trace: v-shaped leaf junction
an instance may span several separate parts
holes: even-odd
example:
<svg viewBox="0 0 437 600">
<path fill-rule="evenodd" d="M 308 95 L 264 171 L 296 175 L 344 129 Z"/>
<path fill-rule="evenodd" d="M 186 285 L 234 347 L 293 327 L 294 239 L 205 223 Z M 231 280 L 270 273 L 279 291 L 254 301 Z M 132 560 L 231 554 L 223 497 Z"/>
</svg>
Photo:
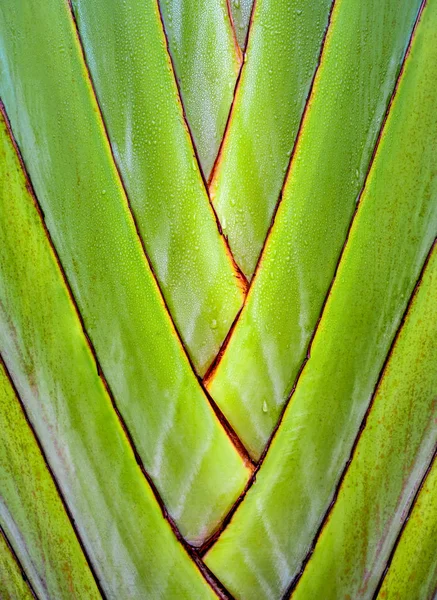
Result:
<svg viewBox="0 0 437 600">
<path fill-rule="evenodd" d="M 102 598 L 283 598 L 394 597 L 398 588 L 412 594 L 411 581 L 398 574 L 412 539 L 423 539 L 423 560 L 429 572 L 416 586 L 422 597 L 437 586 L 436 546 L 428 532 L 434 531 L 436 422 L 436 256 L 437 214 L 436 161 L 437 1 L 256 0 L 132 1 L 5 0 L 0 7 L 0 80 L 1 112 L 0 165 L 0 407 L 7 426 L 1 437 L 0 595 L 7 597 Z M 409 513 L 416 522 L 423 513 L 428 525 L 414 534 L 405 523 Z M 354 522 L 366 533 L 356 541 Z"/>
</svg>

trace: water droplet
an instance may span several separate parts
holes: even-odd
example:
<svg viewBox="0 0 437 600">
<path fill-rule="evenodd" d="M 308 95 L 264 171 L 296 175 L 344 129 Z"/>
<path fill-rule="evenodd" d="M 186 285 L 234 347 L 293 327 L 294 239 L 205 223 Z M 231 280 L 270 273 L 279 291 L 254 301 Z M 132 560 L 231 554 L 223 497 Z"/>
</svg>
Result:
<svg viewBox="0 0 437 600">
<path fill-rule="evenodd" d="M 211 324 L 211 328 L 214 329 L 218 328 L 217 327 L 217 322 L 214 318 L 214 320 L 212 320 Z"/>
<path fill-rule="evenodd" d="M 266 401 L 264 400 L 262 408 L 263 412 L 266 413 L 268 412 L 268 406 Z"/>
</svg>

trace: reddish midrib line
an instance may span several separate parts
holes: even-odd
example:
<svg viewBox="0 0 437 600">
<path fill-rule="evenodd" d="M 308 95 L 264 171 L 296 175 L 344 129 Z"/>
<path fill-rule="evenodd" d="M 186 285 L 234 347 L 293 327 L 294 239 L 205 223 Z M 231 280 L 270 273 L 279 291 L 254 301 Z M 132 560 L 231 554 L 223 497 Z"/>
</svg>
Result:
<svg viewBox="0 0 437 600">
<path fill-rule="evenodd" d="M 115 404 L 107 382 L 102 375 L 99 365 L 97 365 L 98 372 L 104 386 L 111 400 L 113 408 L 122 427 L 124 433 L 130 445 L 137 463 L 143 475 L 146 479 L 160 507 L 164 519 L 167 520 L 175 536 L 190 558 L 195 564 L 203 577 L 220 599 L 232 600 L 232 597 L 224 586 L 203 562 L 202 562 L 195 549 L 188 544 L 181 534 L 177 526 L 168 513 L 166 508 L 153 482 L 145 469 L 123 420 Z M 31 432 L 37 444 L 42 457 L 55 486 L 66 513 L 95 582 L 103 600 L 105 600 L 106 596 L 103 590 L 99 579 L 95 571 L 81 537 L 76 527 L 75 521 L 71 513 L 66 500 L 60 488 L 58 481 L 51 468 L 43 448 L 32 424 L 29 419 L 28 415 L 23 402 L 14 383 L 9 371 L 0 354 L 0 361 L 2 365 L 18 400 L 23 414 Z M 32 588 L 31 589 L 36 598 L 37 597 Z"/>
<path fill-rule="evenodd" d="M 215 209 L 211 199 L 210 189 L 213 184 L 217 169 L 221 160 L 221 156 L 225 145 L 226 139 L 228 137 L 232 121 L 232 116 L 235 109 L 235 102 L 240 86 L 241 78 L 246 61 L 246 50 L 241 52 L 243 57 L 234 87 L 233 98 L 228 115 L 224 131 L 216 157 L 207 184 L 205 183 L 208 195 L 214 210 L 215 213 Z M 249 37 L 252 29 L 252 25 L 255 12 L 255 6 L 258 0 L 254 0 L 252 5 L 248 28 L 246 35 L 245 49 L 248 49 Z M 231 16 L 230 7 L 229 12 Z M 226 236 L 223 237 L 227 240 Z M 246 279 L 244 275 L 242 276 Z"/>
<path fill-rule="evenodd" d="M 65 511 L 79 544 L 98 589 L 103 599 L 107 599 L 105 595 L 88 553 L 84 545 L 81 537 L 76 527 L 75 521 L 73 517 L 63 494 L 61 491 L 58 481 L 52 470 L 42 446 L 28 415 L 23 402 L 7 366 L 1 354 L 0 355 L 0 360 L 10 384 L 18 401 L 27 424 L 35 440 L 47 469 L 53 481 L 59 497 L 63 505 Z M 33 589 L 32 590 L 35 595 L 36 595 Z"/>
<path fill-rule="evenodd" d="M 379 389 L 384 377 L 385 370 L 392 355 L 408 314 L 419 289 L 426 268 L 432 253 L 436 244 L 436 240 L 434 240 L 423 264 L 417 281 L 402 316 L 398 327 L 382 367 L 378 376 L 378 379 L 373 391 L 371 399 L 361 423 L 353 444 L 349 457 L 337 483 L 332 499 L 328 508 L 323 516 L 317 532 L 303 561 L 299 572 L 292 581 L 282 599 L 287 600 L 297 586 L 313 553 L 319 538 L 329 519 L 330 514 L 334 508 L 343 483 L 356 452 L 357 447 L 362 435 Z"/>
<path fill-rule="evenodd" d="M 407 514 L 402 524 L 392 549 L 383 573 L 373 596 L 373 600 L 376 600 L 383 583 L 393 560 L 395 553 L 415 506 L 416 502 L 430 472 L 437 458 L 437 447 L 436 447 L 432 458 L 420 483 L 412 501 Z"/>
<path fill-rule="evenodd" d="M 79 32 L 78 25 L 71 4 L 71 0 L 68 0 L 71 15 L 75 28 L 77 39 L 91 87 L 97 104 L 104 131 L 110 150 L 112 159 L 116 169 L 136 231 L 144 255 L 152 273 L 156 286 L 170 322 L 173 328 L 176 337 L 193 373 L 197 380 L 206 398 L 222 424 L 227 424 L 224 428 L 230 440 L 245 461 L 252 462 L 241 441 L 224 415 L 220 411 L 215 403 L 211 404 L 211 397 L 204 385 L 202 379 L 198 374 L 194 364 L 177 327 L 162 291 L 152 263 L 149 257 L 139 230 L 138 224 L 131 206 L 129 198 L 122 175 L 114 155 L 107 128 L 92 77 L 89 68 Z M 82 323 L 84 332 L 86 331 L 84 324 Z M 78 307 L 76 307 L 78 314 L 80 313 Z M 93 353 L 96 359 L 96 353 L 94 350 Z"/>
<path fill-rule="evenodd" d="M 278 421 L 263 451 L 259 460 L 256 465 L 251 477 L 247 483 L 243 491 L 237 499 L 224 519 L 217 529 L 204 543 L 199 550 L 199 554 L 203 557 L 219 538 L 230 522 L 235 513 L 256 480 L 258 472 L 261 468 L 267 454 L 274 438 L 282 422 L 289 401 L 294 392 L 301 373 L 309 357 L 309 351 L 307 357 L 303 362 L 300 368 L 287 402 L 283 408 Z"/>
<path fill-rule="evenodd" d="M 357 214 L 366 185 L 382 136 L 389 113 L 400 82 L 420 18 L 427 0 L 422 0 L 407 46 L 399 73 L 396 80 L 378 135 L 368 166 L 366 175 L 348 229 L 335 269 L 334 274 L 323 302 L 319 316 L 308 345 L 306 357 L 301 365 L 288 398 L 283 407 L 277 423 L 264 449 L 253 473 L 245 489 L 236 501 L 218 529 L 199 549 L 202 556 L 208 551 L 221 535 L 252 485 L 256 480 L 256 476 L 262 465 L 270 447 L 282 423 L 284 416 L 301 376 L 303 370 L 310 357 L 312 345 L 323 315 L 327 301 L 336 278 L 339 266 L 343 257 L 354 221 Z M 337 0 L 333 0 L 320 56 L 319 63 L 313 78 L 313 84 L 320 64 L 334 6 Z M 218 366 L 219 360 L 209 375 L 210 380 Z M 233 327 L 238 323 L 239 317 L 244 309 L 244 304 L 242 309 L 237 317 Z M 311 94 L 310 92 L 307 99 L 306 111 Z M 249 295 L 255 276 L 252 280 L 248 294 Z M 225 344 L 230 342 L 226 337 Z M 291 166 L 292 154 L 290 161 Z M 302 117 L 301 126 L 303 121 Z"/>
<path fill-rule="evenodd" d="M 219 350 L 211 364 L 203 377 L 202 383 L 203 387 L 207 390 L 208 383 L 214 376 L 222 357 L 224 354 L 232 336 L 235 328 L 239 320 L 243 306 L 237 313 L 225 338 Z"/>
<path fill-rule="evenodd" d="M 237 451 L 245 464 L 253 474 L 256 468 L 256 464 L 255 464 L 241 440 L 225 416 L 221 411 L 207 389 L 204 387 L 204 391 L 217 418 Z M 199 382 L 202 385 L 201 379 Z"/>
<path fill-rule="evenodd" d="M 199 154 L 189 122 L 186 113 L 182 95 L 179 81 L 176 72 L 167 34 L 165 27 L 159 0 L 156 0 L 156 4 L 159 18 L 161 23 L 161 27 L 165 42 L 166 49 L 169 60 L 170 67 L 177 90 L 179 103 L 182 111 L 182 115 L 185 128 L 188 134 L 192 149 L 200 176 L 203 184 L 204 190 L 208 200 L 209 207 L 213 214 L 220 236 L 222 240 L 238 281 L 241 282 L 241 288 L 245 296 L 249 284 L 245 276 L 237 264 L 234 258 L 227 239 L 224 235 L 222 229 L 217 213 L 211 199 L 208 184 L 206 180 L 201 166 Z M 78 28 L 76 26 L 79 38 L 80 39 Z M 96 90 L 94 90 L 95 95 L 97 100 Z"/>
<path fill-rule="evenodd" d="M 81 326 L 82 331 L 86 339 L 90 351 L 94 359 L 97 373 L 109 396 L 111 404 L 127 439 L 136 461 L 143 475 L 146 479 L 161 509 L 163 516 L 168 522 L 175 536 L 190 557 L 196 564 L 205 580 L 214 590 L 220 598 L 227 598 L 231 597 L 221 583 L 200 560 L 194 548 L 185 541 L 176 524 L 168 513 L 164 503 L 155 485 L 147 471 L 136 448 L 132 437 L 117 406 L 114 396 L 102 370 L 96 351 L 86 331 L 85 325 L 58 254 L 45 223 L 44 216 L 33 187 L 21 153 L 12 131 L 4 105 L 0 98 L 0 109 L 3 114 L 8 131 L 10 137 L 21 165 L 22 171 L 26 181 L 26 186 L 32 198 L 37 211 L 40 217 L 44 232 L 61 274 L 62 279 Z M 4 361 L 2 361 L 11 384 L 18 399 L 27 422 L 32 431 L 43 458 L 54 482 L 69 519 L 99 590 L 104 600 L 106 599 L 102 587 L 77 530 L 73 519 L 56 477 L 51 469 L 41 444 L 29 419 L 24 405 Z"/>
<path fill-rule="evenodd" d="M 284 180 L 272 217 L 265 239 L 258 258 L 252 278 L 247 287 L 246 296 L 241 309 L 237 315 L 231 328 L 215 358 L 204 377 L 205 384 L 210 382 L 217 370 L 241 315 L 249 299 L 249 295 L 254 285 L 255 280 L 259 270 L 262 257 L 274 224 L 279 206 L 282 200 L 284 190 L 288 177 L 306 115 L 308 110 L 316 76 L 322 61 L 322 58 L 328 31 L 331 23 L 331 17 L 336 0 L 333 0 L 331 6 L 326 27 L 320 48 L 318 62 L 316 66 L 307 96 L 304 109 L 301 118 Z M 212 173 L 210 187 L 213 183 L 213 177 L 220 158 L 222 149 L 229 129 L 236 96 L 240 82 L 240 78 L 242 70 L 240 70 L 239 78 L 237 80 L 236 89 L 234 93 L 234 101 L 229 116 L 228 121 L 216 161 Z M 252 8 L 246 43 L 246 49 L 248 41 L 257 0 L 254 0 Z"/>
<path fill-rule="evenodd" d="M 331 26 L 332 16 L 337 0 L 332 0 L 327 22 L 321 44 L 317 64 L 311 82 L 305 103 L 305 106 L 299 124 L 298 129 L 281 189 L 274 210 L 268 230 L 256 264 L 249 288 L 249 292 L 254 281 L 260 266 L 263 254 L 271 234 L 276 218 L 277 213 L 282 201 L 284 192 L 292 166 L 293 161 L 306 117 L 308 111 L 310 106 L 314 88 L 315 81 L 320 67 L 323 61 L 323 55 L 325 51 L 327 37 Z"/>
<path fill-rule="evenodd" d="M 239 71 L 241 71 L 241 68 L 243 60 L 243 52 L 238 42 L 235 25 L 231 8 L 230 0 L 226 0 L 226 6 L 229 20 L 233 39 L 234 48 L 238 58 L 240 65 Z"/>
<path fill-rule="evenodd" d="M 89 347 L 96 364 L 96 369 L 100 378 L 103 378 L 102 372 L 98 362 L 96 354 L 87 334 L 80 314 L 67 281 L 66 276 L 46 226 L 44 215 L 42 210 L 38 202 L 21 153 L 11 128 L 10 122 L 3 103 L 0 98 L 0 111 L 3 115 L 9 136 L 19 161 L 26 184 L 26 187 L 32 199 L 37 212 L 40 218 L 43 230 L 61 274 L 64 283 L 73 306 L 78 316 Z M 70 512 L 66 502 L 60 490 L 59 484 L 50 466 L 38 437 L 28 416 L 25 408 L 11 375 L 3 358 L 0 352 L 0 361 L 4 367 L 6 374 L 18 400 L 27 423 L 35 439 L 41 454 L 54 483 L 68 517 L 78 540 L 91 572 L 96 582 L 98 588 L 103 598 L 105 598 L 102 588 L 76 527 L 75 522 Z"/>
<path fill-rule="evenodd" d="M 23 580 L 26 584 L 32 595 L 36 600 L 39 600 L 38 597 L 26 572 L 14 549 L 1 525 L 0 526 L 0 534 L 4 539 L 7 546 L 20 571 Z"/>
</svg>

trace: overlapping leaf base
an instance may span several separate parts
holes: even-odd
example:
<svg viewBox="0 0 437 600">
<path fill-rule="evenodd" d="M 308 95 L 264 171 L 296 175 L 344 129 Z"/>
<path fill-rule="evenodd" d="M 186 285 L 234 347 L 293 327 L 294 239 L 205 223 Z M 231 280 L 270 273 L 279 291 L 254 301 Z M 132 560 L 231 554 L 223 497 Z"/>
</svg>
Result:
<svg viewBox="0 0 437 600">
<path fill-rule="evenodd" d="M 335 600 L 340 599 L 435 600 L 437 585 L 437 0 L 229 0 L 124 0 L 4 0 L 0 5 L 0 593 L 1 599 L 142 599 Z"/>
</svg>

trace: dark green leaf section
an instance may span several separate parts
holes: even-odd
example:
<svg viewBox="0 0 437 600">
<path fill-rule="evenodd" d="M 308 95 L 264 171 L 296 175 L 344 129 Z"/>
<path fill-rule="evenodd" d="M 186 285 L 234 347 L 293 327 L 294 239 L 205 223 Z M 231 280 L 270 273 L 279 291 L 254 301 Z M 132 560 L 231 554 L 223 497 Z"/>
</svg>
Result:
<svg viewBox="0 0 437 600">
<path fill-rule="evenodd" d="M 374 594 L 405 516 L 416 491 L 421 483 L 437 444 L 437 243 L 435 245 L 417 294 L 410 309 L 382 378 L 363 432 L 360 438 L 333 509 L 323 529 L 314 551 L 299 583 L 291 597 L 295 600 L 310 600 L 316 598 L 327 600 L 371 598 Z M 427 598 L 413 591 L 402 598 Z M 414 555 L 414 546 L 410 545 L 410 551 Z"/>
<path fill-rule="evenodd" d="M 208 197 L 184 120 L 156 0 L 131 0 L 127 3 L 116 0 L 73 0 L 82 41 L 112 146 L 143 241 L 172 316 L 198 372 L 203 374 L 217 353 L 243 301 L 243 292 L 223 237 L 219 233 L 215 216 Z M 210 127 L 216 128 L 218 136 L 225 125 L 211 124 L 213 118 L 220 122 L 226 120 L 236 77 L 229 53 L 235 51 L 219 0 L 199 0 L 189 8 L 180 8 L 186 17 L 181 23 L 195 37 L 186 41 L 189 49 L 184 48 L 182 75 L 185 83 L 187 113 L 193 126 L 193 113 L 203 122 L 201 154 L 206 152 L 204 146 L 212 134 Z M 35 18 L 39 21 L 46 18 L 47 8 L 35 2 Z M 198 50 L 207 64 L 192 55 L 201 32 L 203 41 Z M 215 104 L 205 94 L 210 85 Z M 73 98 L 69 98 L 71 108 L 80 104 Z M 60 67 L 67 69 L 65 62 L 60 60 Z M 211 79 L 205 80 L 205 69 Z"/>
<path fill-rule="evenodd" d="M 0 597 L 4 600 L 34 600 L 34 597 L 27 583 L 24 579 L 20 567 L 7 544 L 2 532 L 0 530 Z"/>
<path fill-rule="evenodd" d="M 0 346 L 5 363 L 53 473 L 74 520 L 80 537 L 107 598 L 111 599 L 178 598 L 204 600 L 215 596 L 175 536 L 142 472 L 98 371 L 91 351 L 29 192 L 20 166 L 2 120 L 0 134 L 0 191 Z M 19 492 L 17 480 L 15 492 L 6 487 L 6 497 Z M 2 439 L 13 435 L 13 431 L 2 431 Z M 22 464 L 23 473 L 35 466 Z M 17 525 L 24 525 L 16 512 Z"/>
<path fill-rule="evenodd" d="M 0 361 L 0 420 L 2 424 L 0 443 L 0 485 L 1 491 L 0 514 L 0 524 L 21 563 L 31 583 L 33 589 L 41 600 L 45 598 L 72 600 L 96 600 L 101 597 L 73 529 L 35 439 L 23 413 L 3 366 Z"/>
<path fill-rule="evenodd" d="M 231 10 L 235 30 L 238 42 L 241 48 L 244 49 L 247 35 L 250 23 L 250 18 L 254 0 L 228 0 Z M 263 0 L 257 0 L 258 3 Z"/>
<path fill-rule="evenodd" d="M 241 64 L 241 53 L 234 35 L 226 0 L 159 0 L 169 46 L 180 88 L 182 100 L 205 177 L 209 178 L 223 135 L 234 95 L 234 88 Z"/>
<path fill-rule="evenodd" d="M 251 278 L 265 239 L 280 192 L 317 62 L 332 0 L 309 2 L 305 0 L 259 0 L 256 4 L 245 60 L 229 124 L 210 187 L 212 200 L 236 261 L 247 278 Z"/>
<path fill-rule="evenodd" d="M 386 576 L 378 596 L 378 600 L 403 600 L 407 599 L 430 600 L 435 600 L 437 593 L 437 460 L 434 459 L 433 464 L 415 503 L 410 518 L 403 532 Z"/>
<path fill-rule="evenodd" d="M 81 55 L 68 3 L 56 0 L 6 0 L 0 4 L 0 90 L 52 238 L 108 383 L 145 466 L 151 475 L 169 511 L 186 537 L 195 543 L 201 542 L 223 517 L 245 484 L 247 472 L 242 460 L 219 423 L 191 367 L 173 327 L 142 249 L 114 163 Z M 27 306 L 32 288 L 14 274 L 13 261 L 17 272 L 23 267 L 17 254 L 14 259 L 6 254 L 3 259 L 8 268 L 4 275 L 12 276 L 16 286 L 8 294 L 7 314 L 10 319 L 15 311 Z M 20 245 L 23 236 L 17 223 L 16 238 L 1 250 L 6 252 Z M 20 340 L 27 341 L 28 331 L 23 320 Z M 41 336 L 40 353 L 51 344 Z M 9 212 L 3 212 L 2 218 L 6 227 Z"/>
<path fill-rule="evenodd" d="M 246 599 L 280 598 L 298 572 L 333 497 L 335 488 L 344 469 L 364 415 L 370 402 L 384 362 L 426 257 L 437 233 L 437 121 L 435 117 L 437 110 L 437 2 L 432 2 L 422 16 L 412 46 L 341 261 L 306 363 L 281 423 L 254 483 L 226 529 L 206 557 L 206 562 L 234 595 Z"/>
<path fill-rule="evenodd" d="M 254 458 L 259 457 L 278 419 L 304 359 L 336 266 L 366 173 L 374 146 L 419 7 L 419 1 L 377 0 L 336 0 L 322 58 L 280 206 L 246 304 L 233 335 L 213 378 L 207 383 L 212 395 Z"/>
</svg>

